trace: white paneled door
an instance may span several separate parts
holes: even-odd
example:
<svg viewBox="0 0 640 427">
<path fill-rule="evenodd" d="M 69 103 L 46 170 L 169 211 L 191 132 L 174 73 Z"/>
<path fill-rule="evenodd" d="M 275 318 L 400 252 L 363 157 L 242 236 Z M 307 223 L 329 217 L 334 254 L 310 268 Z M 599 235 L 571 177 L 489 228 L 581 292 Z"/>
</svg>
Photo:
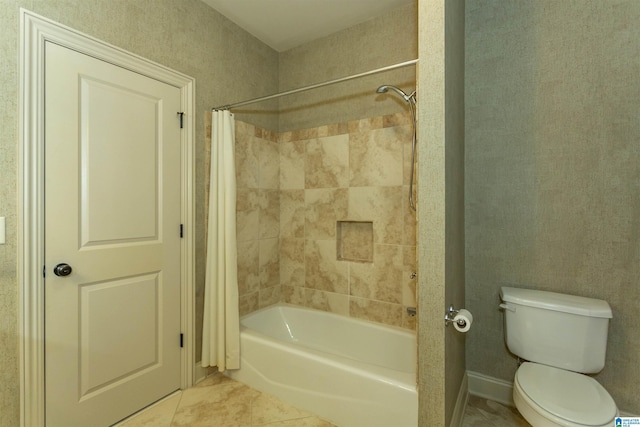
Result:
<svg viewBox="0 0 640 427">
<path fill-rule="evenodd" d="M 180 89 L 137 73 L 47 41 L 46 45 L 45 90 L 45 412 L 46 426 L 108 426 L 180 388 L 180 365 L 180 224 L 181 204 Z"/>
</svg>

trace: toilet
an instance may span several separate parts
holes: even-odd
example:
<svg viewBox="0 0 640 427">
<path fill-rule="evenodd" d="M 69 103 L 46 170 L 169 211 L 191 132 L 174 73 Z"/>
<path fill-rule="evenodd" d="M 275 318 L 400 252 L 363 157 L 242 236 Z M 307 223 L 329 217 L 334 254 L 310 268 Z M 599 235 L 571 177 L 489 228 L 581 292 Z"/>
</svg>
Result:
<svg viewBox="0 0 640 427">
<path fill-rule="evenodd" d="M 534 427 L 560 426 L 569 427 L 614 426 L 614 419 L 619 413 L 614 401 L 606 390 L 593 378 L 583 374 L 595 374 L 604 368 L 609 320 L 612 316 L 611 308 L 606 301 L 557 293 L 508 287 L 501 287 L 501 307 L 504 311 L 505 339 L 508 349 L 525 362 L 517 369 L 514 380 L 513 396 L 516 407 L 523 417 Z"/>
</svg>

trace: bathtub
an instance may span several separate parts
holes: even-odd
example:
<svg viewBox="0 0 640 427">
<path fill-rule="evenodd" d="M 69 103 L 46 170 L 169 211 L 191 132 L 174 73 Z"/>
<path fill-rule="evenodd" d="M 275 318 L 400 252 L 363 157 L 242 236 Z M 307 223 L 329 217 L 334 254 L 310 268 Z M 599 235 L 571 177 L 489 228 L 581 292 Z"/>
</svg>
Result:
<svg viewBox="0 0 640 427">
<path fill-rule="evenodd" d="M 246 315 L 241 320 L 241 365 L 239 370 L 225 372 L 229 377 L 315 414 L 341 427 L 417 427 L 418 400 L 416 386 L 416 338 L 413 332 L 315 310 L 284 304 L 278 304 Z"/>
</svg>

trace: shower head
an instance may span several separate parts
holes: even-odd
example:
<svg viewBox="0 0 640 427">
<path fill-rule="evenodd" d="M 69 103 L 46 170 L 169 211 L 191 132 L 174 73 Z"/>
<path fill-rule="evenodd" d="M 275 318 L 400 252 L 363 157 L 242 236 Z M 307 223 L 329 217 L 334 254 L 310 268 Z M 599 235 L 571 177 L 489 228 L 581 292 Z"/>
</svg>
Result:
<svg viewBox="0 0 640 427">
<path fill-rule="evenodd" d="M 412 210 L 416 211 L 416 206 L 413 197 L 413 185 L 414 177 L 415 157 L 417 140 L 416 129 L 416 92 L 415 90 L 408 95 L 403 91 L 397 87 L 392 85 L 383 85 L 377 88 L 376 93 L 381 94 L 387 93 L 389 89 L 395 92 L 403 98 L 407 103 L 412 116 L 413 128 L 412 148 L 411 165 L 411 171 L 409 189 L 409 204 Z"/>
<path fill-rule="evenodd" d="M 397 87 L 392 85 L 381 85 L 376 91 L 376 92 L 382 94 L 382 93 L 386 93 L 390 89 L 394 91 L 399 95 L 406 101 L 408 102 L 413 98 L 415 101 L 415 91 L 408 95 L 403 91 Z"/>
</svg>

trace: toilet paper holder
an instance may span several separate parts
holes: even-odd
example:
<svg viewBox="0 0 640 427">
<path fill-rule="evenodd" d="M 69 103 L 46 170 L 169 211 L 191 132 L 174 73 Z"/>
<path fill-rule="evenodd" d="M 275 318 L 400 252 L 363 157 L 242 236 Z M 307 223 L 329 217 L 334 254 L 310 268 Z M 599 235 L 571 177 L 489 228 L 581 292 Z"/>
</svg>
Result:
<svg viewBox="0 0 640 427">
<path fill-rule="evenodd" d="M 445 321 L 445 326 L 449 327 L 448 326 L 452 323 L 455 322 L 459 325 L 458 326 L 462 327 L 466 326 L 466 320 L 462 319 L 455 320 L 455 316 L 459 313 L 459 310 L 455 309 L 453 305 L 450 305 L 448 311 L 446 312 L 444 317 Z"/>
</svg>

